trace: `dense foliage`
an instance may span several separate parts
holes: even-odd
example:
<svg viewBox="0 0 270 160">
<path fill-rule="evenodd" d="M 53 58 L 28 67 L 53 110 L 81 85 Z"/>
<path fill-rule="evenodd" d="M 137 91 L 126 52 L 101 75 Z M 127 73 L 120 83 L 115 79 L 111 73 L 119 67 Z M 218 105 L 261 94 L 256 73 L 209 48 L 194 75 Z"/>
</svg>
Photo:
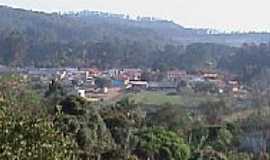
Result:
<svg viewBox="0 0 270 160">
<path fill-rule="evenodd" d="M 1 130 L 0 137 L 0 157 L 3 159 L 78 159 L 117 160 L 206 160 L 210 159 L 217 160 L 255 160 L 260 159 L 264 160 L 268 158 L 269 148 L 261 146 L 262 140 L 267 140 L 265 127 L 270 123 L 266 120 L 270 117 L 266 108 L 262 108 L 241 121 L 234 121 L 228 122 L 224 120 L 226 116 L 234 115 L 234 110 L 232 106 L 223 100 L 207 101 L 200 104 L 195 108 L 191 109 L 187 107 L 168 104 L 164 104 L 160 106 L 146 106 L 142 104 L 138 104 L 130 98 L 125 98 L 118 102 L 113 104 L 104 104 L 89 102 L 83 98 L 71 95 L 70 96 L 62 95 L 60 84 L 49 85 L 46 96 L 36 94 L 27 80 L 15 75 L 8 75 L 1 78 L 1 94 L 0 126 Z M 254 134 L 258 136 L 261 131 L 263 133 L 258 141 Z M 49 103 L 52 95 L 55 99 Z"/>
<path fill-rule="evenodd" d="M 190 156 L 190 151 L 189 146 L 185 144 L 183 139 L 182 139 L 173 132 L 166 131 L 162 129 L 149 129 L 145 131 L 141 131 L 138 133 L 136 133 L 137 138 L 138 136 L 139 142 L 137 148 L 134 152 L 140 155 L 138 156 L 144 158 L 142 159 L 161 160 L 187 160 Z"/>
<path fill-rule="evenodd" d="M 0 159 L 20 159 L 24 160 L 33 159 L 37 160 L 40 159 L 74 159 L 76 156 L 74 148 L 76 147 L 74 141 L 57 130 L 52 121 L 46 115 L 46 111 L 40 97 L 31 90 L 27 84 L 23 83 L 21 78 L 13 75 L 9 76 L 1 77 L 1 84 L 0 95 L 1 95 L 0 112 Z"/>
<path fill-rule="evenodd" d="M 1 159 L 20 159 L 24 160 L 35 159 L 35 160 L 42 159 L 62 159 L 62 160 L 75 158 L 74 149 L 74 144 L 72 139 L 65 137 L 62 133 L 58 132 L 51 122 L 45 118 L 35 118 L 28 116 L 24 116 L 16 114 L 10 113 L 8 109 L 3 111 L 3 106 L 1 106 L 0 125 L 1 129 L 0 136 L 1 147 L 0 156 Z"/>
</svg>

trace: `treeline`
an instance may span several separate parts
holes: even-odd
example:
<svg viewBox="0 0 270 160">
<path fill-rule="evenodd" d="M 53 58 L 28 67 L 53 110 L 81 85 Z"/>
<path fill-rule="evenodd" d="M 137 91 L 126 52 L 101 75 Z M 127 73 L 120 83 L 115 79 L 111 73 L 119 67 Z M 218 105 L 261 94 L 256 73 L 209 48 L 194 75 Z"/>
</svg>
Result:
<svg viewBox="0 0 270 160">
<path fill-rule="evenodd" d="M 17 32 L 11 32 L 9 36 L 3 39 L 0 38 L 0 63 L 5 65 L 14 66 L 57 67 L 65 66 L 84 67 L 93 67 L 93 66 L 105 69 L 116 67 L 116 68 L 129 67 L 149 68 L 153 69 L 164 70 L 172 69 L 176 68 L 189 70 L 210 69 L 226 71 L 237 74 L 242 81 L 251 81 L 255 78 L 262 78 L 261 73 L 265 76 L 268 75 L 270 55 L 270 45 L 265 43 L 259 45 L 253 44 L 245 44 L 240 47 L 232 47 L 224 45 L 211 43 L 196 43 L 185 46 L 173 44 L 167 44 L 162 46 L 150 42 L 123 40 L 115 38 L 108 38 L 98 42 L 87 42 L 83 43 L 75 41 L 67 43 L 55 42 L 44 43 L 30 42 L 25 38 L 24 34 Z"/>
</svg>

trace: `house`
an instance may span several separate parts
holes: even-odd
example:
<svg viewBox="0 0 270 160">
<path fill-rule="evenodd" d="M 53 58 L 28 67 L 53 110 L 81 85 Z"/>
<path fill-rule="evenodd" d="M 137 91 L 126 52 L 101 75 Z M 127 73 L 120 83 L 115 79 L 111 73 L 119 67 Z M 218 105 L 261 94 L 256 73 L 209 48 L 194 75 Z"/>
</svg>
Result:
<svg viewBox="0 0 270 160">
<path fill-rule="evenodd" d="M 236 80 L 231 80 L 227 82 L 229 83 L 228 84 L 232 86 L 239 86 L 239 82 Z"/>
<path fill-rule="evenodd" d="M 206 80 L 202 77 L 197 75 L 188 75 L 187 78 L 188 81 L 192 83 L 200 82 L 204 82 Z"/>
<path fill-rule="evenodd" d="M 130 77 L 129 76 L 125 74 L 122 74 L 118 76 L 117 80 L 129 81 L 130 79 Z"/>
<path fill-rule="evenodd" d="M 87 77 L 86 81 L 84 82 L 90 84 L 93 86 L 95 85 L 95 78 L 91 77 Z"/>
<path fill-rule="evenodd" d="M 148 82 L 144 81 L 129 81 L 129 86 L 130 86 L 132 90 L 141 90 L 149 88 L 148 87 Z"/>
<path fill-rule="evenodd" d="M 240 85 L 239 81 L 235 80 L 232 80 L 228 81 L 228 87 L 230 91 L 234 93 L 238 93 L 240 90 Z"/>
<path fill-rule="evenodd" d="M 187 72 L 186 71 L 178 70 L 171 70 L 173 71 L 168 71 L 167 74 L 167 79 L 170 80 L 174 80 L 172 81 L 184 79 L 187 75 Z"/>
<path fill-rule="evenodd" d="M 206 80 L 214 80 L 218 79 L 218 74 L 216 73 L 204 73 L 203 76 Z"/>
<path fill-rule="evenodd" d="M 108 69 L 108 74 L 109 74 L 111 78 L 115 79 L 119 79 L 120 74 L 120 70 L 118 69 L 110 69 L 109 71 Z"/>
<path fill-rule="evenodd" d="M 122 73 L 120 73 L 128 77 L 129 80 L 137 80 L 135 81 L 141 80 L 142 70 L 141 69 L 137 69 L 130 68 L 126 69 L 123 69 Z"/>
<path fill-rule="evenodd" d="M 100 75 L 101 75 L 102 72 L 98 69 L 96 68 L 88 68 L 84 69 L 81 69 L 82 72 L 85 73 L 86 79 L 89 77 L 96 77 Z"/>
<path fill-rule="evenodd" d="M 142 70 L 140 69 L 128 68 L 126 68 L 121 70 L 117 69 L 112 69 L 108 70 L 108 75 L 112 78 L 116 80 L 141 80 Z"/>
</svg>

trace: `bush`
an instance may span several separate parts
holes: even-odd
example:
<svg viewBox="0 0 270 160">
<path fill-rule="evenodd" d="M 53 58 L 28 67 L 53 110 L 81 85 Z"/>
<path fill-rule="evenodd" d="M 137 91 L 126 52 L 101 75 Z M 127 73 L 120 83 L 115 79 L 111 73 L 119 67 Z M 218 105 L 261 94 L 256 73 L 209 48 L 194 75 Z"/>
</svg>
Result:
<svg viewBox="0 0 270 160">
<path fill-rule="evenodd" d="M 79 147 L 80 153 L 80 158 L 85 159 L 94 159 L 102 154 L 107 152 L 113 148 L 114 144 L 110 131 L 106 126 L 102 118 L 97 110 L 97 106 L 92 106 L 92 104 L 83 99 L 79 97 L 73 96 L 69 96 L 63 100 L 60 104 L 62 107 L 61 114 L 58 114 L 55 120 L 55 126 L 64 133 L 72 136 L 76 141 Z"/>
<path fill-rule="evenodd" d="M 204 149 L 197 152 L 193 153 L 192 158 L 189 160 L 228 160 L 226 156 L 222 153 L 214 150 L 211 148 L 206 148 L 208 149 Z"/>
<path fill-rule="evenodd" d="M 138 145 L 135 150 L 134 152 L 138 157 L 143 159 L 160 160 L 187 160 L 190 156 L 190 149 L 188 145 L 184 143 L 184 140 L 176 135 L 174 132 L 163 130 L 165 129 L 146 129 L 148 130 L 138 132 L 136 135 L 138 139 Z"/>
</svg>

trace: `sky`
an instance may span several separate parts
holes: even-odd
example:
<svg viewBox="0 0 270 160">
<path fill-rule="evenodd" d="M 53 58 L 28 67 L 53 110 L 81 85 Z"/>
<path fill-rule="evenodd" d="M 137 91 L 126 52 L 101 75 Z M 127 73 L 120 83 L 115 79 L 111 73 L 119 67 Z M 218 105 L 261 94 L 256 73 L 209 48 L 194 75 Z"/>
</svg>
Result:
<svg viewBox="0 0 270 160">
<path fill-rule="evenodd" d="M 128 14 L 132 16 L 145 16 L 161 18 L 175 21 L 177 23 L 186 27 L 199 28 L 207 28 L 216 29 L 222 31 L 270 31 L 270 0 L 0 0 L 0 5 L 12 6 L 12 7 L 28 9 L 49 12 L 79 11 L 83 10 L 100 11 L 114 13 Z"/>
</svg>

